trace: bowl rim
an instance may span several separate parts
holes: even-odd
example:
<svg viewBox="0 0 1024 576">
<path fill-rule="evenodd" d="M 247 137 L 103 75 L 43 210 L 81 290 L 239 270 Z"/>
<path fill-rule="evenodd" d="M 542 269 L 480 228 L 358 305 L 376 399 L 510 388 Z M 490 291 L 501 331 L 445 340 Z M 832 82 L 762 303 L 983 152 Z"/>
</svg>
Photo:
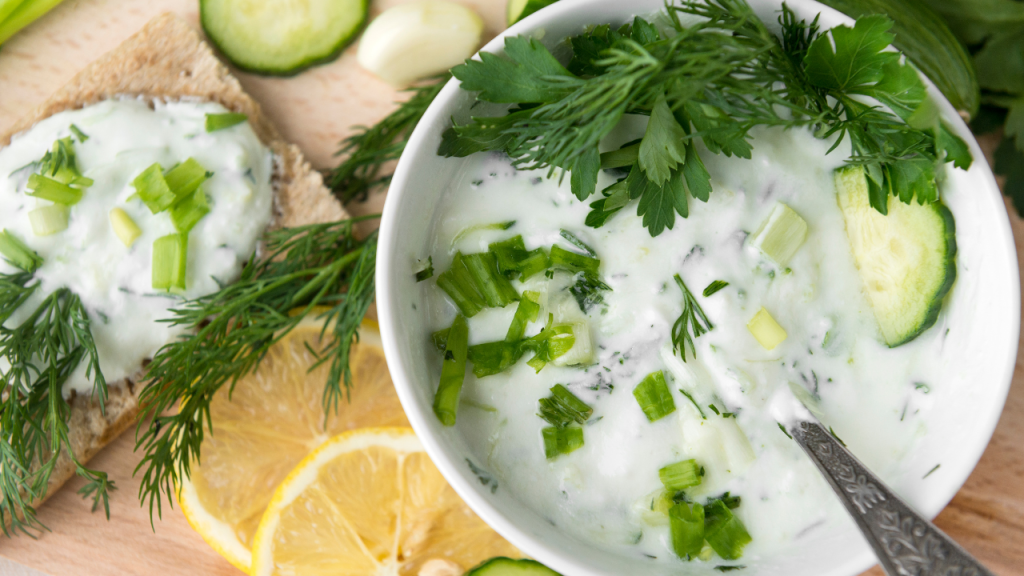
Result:
<svg viewBox="0 0 1024 576">
<path fill-rule="evenodd" d="M 520 550 L 564 574 L 578 574 L 586 571 L 569 555 L 530 534 L 508 519 L 484 494 L 489 491 L 461 463 L 461 456 L 451 453 L 444 440 L 431 433 L 426 419 L 434 417 L 430 406 L 421 405 L 411 387 L 414 380 L 400 358 L 394 311 L 397 305 L 390 278 L 397 263 L 395 231 L 397 227 L 398 206 L 414 178 L 410 152 L 431 144 L 431 127 L 437 124 L 448 103 L 460 93 L 460 82 L 453 77 L 445 85 L 425 112 L 410 136 L 391 181 L 381 218 L 376 273 L 377 307 L 381 337 L 388 367 L 398 395 L 409 421 L 431 459 L 456 492 L 486 523 Z M 971 465 L 954 471 L 936 491 L 944 494 L 937 509 L 923 511 L 925 516 L 933 519 L 950 502 L 974 470 L 990 442 L 1002 414 L 1012 382 L 1018 347 L 1012 346 L 1013 353 L 1004 358 L 999 390 L 989 412 L 978 419 L 986 423 L 975 444 L 959 447 L 973 453 L 966 461 Z M 505 37 L 534 33 L 574 12 L 607 0 L 561 0 L 531 15 L 501 32 L 483 46 L 472 58 L 479 59 L 479 52 L 503 53 Z M 983 172 L 979 177 L 987 180 L 986 193 L 996 192 L 1002 205 L 1002 195 L 984 153 L 964 121 L 941 93 L 923 73 L 918 73 L 955 133 L 966 141 L 976 162 L 981 164 Z M 994 224 L 1009 256 L 1008 266 L 1014 307 L 1007 312 L 1019 345 L 1021 323 L 1020 280 L 1015 243 L 1008 215 Z M 786 0 L 791 5 L 818 11 L 826 21 L 850 25 L 854 19 L 815 0 Z M 869 568 L 878 561 L 866 545 L 863 552 L 843 565 L 836 566 L 832 573 L 855 575 Z M 632 16 L 631 3 L 621 3 L 623 17 Z M 781 4 L 781 0 L 759 0 L 764 2 Z"/>
</svg>

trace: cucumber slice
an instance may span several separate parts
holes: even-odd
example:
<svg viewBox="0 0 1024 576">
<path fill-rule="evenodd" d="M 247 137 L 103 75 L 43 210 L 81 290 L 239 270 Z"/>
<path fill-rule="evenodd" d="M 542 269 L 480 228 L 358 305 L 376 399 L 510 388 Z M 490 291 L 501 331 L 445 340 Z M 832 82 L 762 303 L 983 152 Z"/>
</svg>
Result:
<svg viewBox="0 0 1024 576">
<path fill-rule="evenodd" d="M 333 60 L 353 39 L 366 21 L 368 10 L 368 0 L 295 0 L 271 2 L 264 0 L 200 0 L 200 17 L 203 28 L 211 42 L 238 68 L 252 72 L 270 75 L 293 75 L 313 65 Z"/>
<path fill-rule="evenodd" d="M 870 205 L 866 171 L 860 166 L 851 166 L 836 171 L 835 178 L 839 205 L 843 213 L 851 249 L 868 297 L 886 343 L 891 348 L 910 341 L 932 326 L 936 321 L 944 298 L 951 288 L 956 276 L 955 258 L 956 254 L 955 225 L 951 212 L 940 202 L 922 205 L 891 201 L 887 216 L 879 213 Z"/>
<path fill-rule="evenodd" d="M 516 560 L 505 557 L 495 557 L 466 572 L 465 576 L 559 576 L 558 573 L 533 560 L 521 559 Z"/>
<path fill-rule="evenodd" d="M 509 26 L 514 24 L 537 11 L 550 5 L 558 0 L 508 0 L 507 5 L 507 22 Z"/>
</svg>

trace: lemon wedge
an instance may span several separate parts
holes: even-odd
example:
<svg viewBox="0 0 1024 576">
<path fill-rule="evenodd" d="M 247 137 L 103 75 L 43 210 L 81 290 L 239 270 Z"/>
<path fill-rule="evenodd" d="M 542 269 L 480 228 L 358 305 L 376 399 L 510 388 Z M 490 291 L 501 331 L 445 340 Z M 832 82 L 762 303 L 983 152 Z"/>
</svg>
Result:
<svg viewBox="0 0 1024 576">
<path fill-rule="evenodd" d="M 381 576 L 418 575 L 425 566 L 435 572 L 437 563 L 463 571 L 492 556 L 519 556 L 517 550 L 490 529 L 466 506 L 433 465 L 410 428 L 369 428 L 344 433 L 319 446 L 280 484 L 263 517 L 253 545 L 252 576 L 295 574 L 314 575 Z"/>
<path fill-rule="evenodd" d="M 279 484 L 299 462 L 329 438 L 344 431 L 369 426 L 404 426 L 408 424 L 387 370 L 376 324 L 365 320 L 349 355 L 353 384 L 347 401 L 343 398 L 338 404 L 338 412 L 325 421 L 322 398 L 329 367 L 328 362 L 310 371 L 317 359 L 306 346 L 318 351 L 322 346 L 320 334 L 323 323 L 311 319 L 301 323 L 271 349 L 256 371 L 239 380 L 229 398 L 228 385 L 217 391 L 211 403 L 212 432 L 204 438 L 200 464 L 192 463 L 190 477 L 180 485 L 178 498 L 186 519 L 210 546 L 241 570 L 249 572 L 253 539 L 264 511 Z"/>
</svg>

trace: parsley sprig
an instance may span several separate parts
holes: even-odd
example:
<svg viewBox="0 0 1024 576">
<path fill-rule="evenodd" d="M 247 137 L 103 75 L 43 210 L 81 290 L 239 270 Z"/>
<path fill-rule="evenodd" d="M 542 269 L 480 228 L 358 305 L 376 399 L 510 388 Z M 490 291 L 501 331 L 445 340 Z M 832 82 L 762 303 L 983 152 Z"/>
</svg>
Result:
<svg viewBox="0 0 1024 576">
<path fill-rule="evenodd" d="M 476 92 L 478 101 L 513 105 L 504 116 L 475 117 L 468 123 L 455 125 L 444 133 L 438 154 L 461 157 L 479 151 L 500 150 L 510 154 L 514 167 L 571 173 L 572 192 L 582 200 L 594 195 L 602 163 L 598 146 L 627 113 L 650 117 L 641 143 L 624 152 L 636 155 L 625 178 L 603 190 L 586 222 L 598 227 L 633 200 L 652 236 L 673 227 L 676 215 L 688 216 L 688 197 L 706 201 L 713 187 L 694 142 L 698 137 L 710 153 L 751 158 L 750 131 L 757 126 L 811 127 L 820 138 L 835 138 L 833 149 L 846 138 L 853 149 L 849 162 L 865 165 L 871 177 L 872 205 L 885 214 L 890 194 L 905 202 L 937 200 L 936 166 L 947 160 L 964 169 L 972 162 L 966 145 L 942 124 L 915 71 L 887 49 L 892 41 L 891 22 L 881 15 L 862 18 L 854 28 L 841 26 L 822 34 L 816 22 L 799 21 L 790 9 L 783 7 L 781 39 L 768 29 L 744 0 L 713 0 L 666 7 L 668 27 L 664 32 L 640 17 L 616 30 L 604 24 L 570 40 L 574 55 L 565 67 L 538 41 L 521 37 L 506 39 L 505 57 L 486 53 L 452 70 L 465 90 Z M 683 24 L 683 16 L 698 16 L 697 24 Z"/>
</svg>

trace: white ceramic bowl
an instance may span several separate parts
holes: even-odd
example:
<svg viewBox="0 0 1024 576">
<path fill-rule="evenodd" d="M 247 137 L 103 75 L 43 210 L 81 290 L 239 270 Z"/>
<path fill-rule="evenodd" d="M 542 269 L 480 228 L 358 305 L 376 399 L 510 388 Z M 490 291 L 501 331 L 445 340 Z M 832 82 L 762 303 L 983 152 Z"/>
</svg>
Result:
<svg viewBox="0 0 1024 576">
<path fill-rule="evenodd" d="M 377 305 L 387 361 L 399 395 L 409 419 L 436 465 L 455 489 L 486 522 L 523 551 L 567 576 L 582 575 L 712 574 L 711 565 L 668 565 L 635 561 L 569 537 L 518 500 L 508 489 L 490 493 L 464 463 L 470 452 L 458 428 L 444 428 L 431 411 L 439 371 L 436 353 L 429 344 L 428 328 L 415 303 L 426 295 L 411 274 L 431 233 L 435 207 L 460 172 L 466 160 L 440 158 L 436 153 L 441 134 L 453 117 L 465 122 L 472 99 L 454 80 L 443 89 L 415 129 L 395 173 L 384 210 L 377 263 Z M 970 171 L 953 170 L 944 190 L 944 200 L 956 216 L 960 276 L 951 298 L 958 303 L 952 321 L 966 324 L 968 346 L 948 353 L 960 355 L 960 369 L 949 375 L 956 394 L 936 398 L 928 433 L 902 469 L 919 470 L 939 461 L 943 467 L 924 483 L 919 473 L 889 480 L 922 513 L 933 518 L 951 499 L 975 466 L 991 436 L 1005 402 L 1016 357 L 1019 330 L 1020 292 L 1014 245 L 1000 192 L 981 152 L 966 126 L 937 90 L 928 85 L 949 123 L 970 146 L 975 161 Z M 818 533 L 800 540 L 778 557 L 745 559 L 745 575 L 853 576 L 876 562 L 871 551 L 850 522 L 849 530 Z M 530 34 L 551 47 L 589 24 L 626 22 L 635 14 L 648 15 L 663 8 L 663 0 L 563 0 L 513 26 L 482 49 L 500 53 L 506 35 Z M 809 0 L 789 0 L 788 5 L 807 20 L 820 12 L 823 29 L 852 21 L 836 11 Z M 749 0 L 764 21 L 773 22 L 782 0 Z"/>
</svg>

